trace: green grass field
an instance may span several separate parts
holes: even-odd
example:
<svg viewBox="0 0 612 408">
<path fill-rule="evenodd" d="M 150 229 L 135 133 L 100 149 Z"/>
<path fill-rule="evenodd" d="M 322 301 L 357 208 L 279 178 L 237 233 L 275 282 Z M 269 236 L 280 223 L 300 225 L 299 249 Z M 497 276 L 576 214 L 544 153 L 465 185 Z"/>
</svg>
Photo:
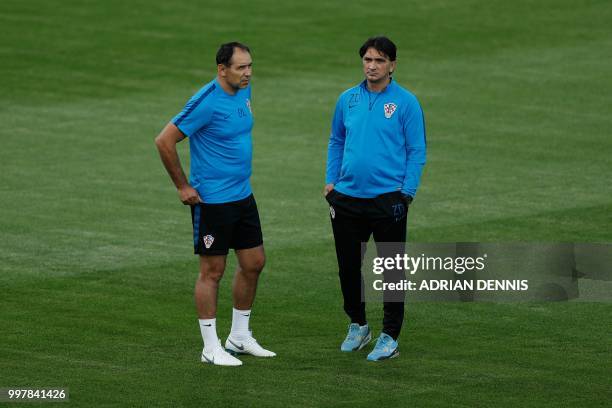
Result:
<svg viewBox="0 0 612 408">
<path fill-rule="evenodd" d="M 321 197 L 330 119 L 338 94 L 362 79 L 357 49 L 368 36 L 383 33 L 391 37 L 399 47 L 396 79 L 419 97 L 425 111 L 428 134 L 428 163 L 409 220 L 409 240 L 417 242 L 487 241 L 555 241 L 612 242 L 612 4 L 606 1 L 527 1 L 329 2 L 318 0 L 301 3 L 265 1 L 206 2 L 2 0 L 0 10 L 0 386 L 69 387 L 73 406 L 253 406 L 578 407 L 607 406 L 612 398 L 612 304 L 576 302 L 531 304 L 409 303 L 399 358 L 379 365 L 365 362 L 365 352 L 347 355 L 337 351 L 348 324 L 343 313 L 327 206 Z M 182 206 L 153 146 L 153 138 L 194 92 L 215 75 L 214 55 L 220 43 L 237 39 L 251 45 L 254 62 L 254 189 L 260 210 L 268 259 L 251 321 L 257 338 L 279 355 L 270 361 L 244 357 L 244 366 L 235 370 L 200 364 L 201 341 L 192 299 L 198 259 L 192 255 L 189 209 Z M 219 335 L 226 338 L 231 320 L 230 267 L 220 290 Z M 373 329 L 380 330 L 380 304 L 368 308 Z M 188 165 L 188 145 L 180 146 L 184 164 Z"/>
</svg>

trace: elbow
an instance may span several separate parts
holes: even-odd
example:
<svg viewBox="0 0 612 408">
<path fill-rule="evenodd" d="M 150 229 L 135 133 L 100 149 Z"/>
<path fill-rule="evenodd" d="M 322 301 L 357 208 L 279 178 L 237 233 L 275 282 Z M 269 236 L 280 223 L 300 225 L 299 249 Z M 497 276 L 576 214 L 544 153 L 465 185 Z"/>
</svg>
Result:
<svg viewBox="0 0 612 408">
<path fill-rule="evenodd" d="M 154 142 L 158 152 L 163 155 L 164 154 L 169 150 L 169 147 L 167 143 L 167 141 L 160 133 L 160 135 L 156 137 Z"/>
<path fill-rule="evenodd" d="M 161 133 L 155 138 L 154 143 L 158 150 L 162 150 L 165 144 Z"/>
</svg>

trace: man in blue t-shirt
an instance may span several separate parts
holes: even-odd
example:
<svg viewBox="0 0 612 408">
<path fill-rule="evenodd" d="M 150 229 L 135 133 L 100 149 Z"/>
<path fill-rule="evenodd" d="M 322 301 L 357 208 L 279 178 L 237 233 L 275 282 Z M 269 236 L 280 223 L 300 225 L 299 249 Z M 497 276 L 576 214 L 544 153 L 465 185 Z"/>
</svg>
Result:
<svg viewBox="0 0 612 408">
<path fill-rule="evenodd" d="M 162 131 L 155 141 L 163 163 L 178 191 L 180 200 L 191 207 L 193 230 L 194 252 L 200 255 L 200 271 L 195 287 L 195 300 L 204 347 L 200 361 L 217 365 L 237 366 L 243 363 L 232 355 L 249 354 L 261 357 L 272 357 L 276 354 L 261 347 L 253 337 L 249 327 L 249 319 L 259 277 L 265 262 L 262 233 L 257 207 L 250 185 L 252 154 L 252 141 L 251 132 L 253 125 L 250 82 L 252 69 L 252 61 L 249 48 L 244 44 L 234 42 L 221 45 L 216 55 L 217 77 L 200 89 Z M 231 332 L 223 348 L 216 332 L 216 318 L 218 285 L 224 273 L 229 247 L 234 249 L 238 262 L 232 290 L 234 305 Z M 186 137 L 190 139 L 190 176 L 188 182 L 182 167 L 175 146 Z"/>
<path fill-rule="evenodd" d="M 379 256 L 392 257 L 404 253 L 408 208 L 416 193 L 425 160 L 426 145 L 423 113 L 416 97 L 391 79 L 396 66 L 396 45 L 386 37 L 372 37 L 363 44 L 359 51 L 366 79 L 362 83 L 344 92 L 338 99 L 333 118 L 328 150 L 325 195 L 329 203 L 345 311 L 351 320 L 348 333 L 341 347 L 342 351 L 354 351 L 362 348 L 373 338 L 366 319 L 365 304 L 362 298 L 362 278 L 361 271 L 362 253 L 371 234 L 376 242 Z M 368 360 L 375 361 L 396 357 L 399 353 L 397 339 L 400 333 L 404 314 L 404 293 L 385 292 L 383 329 L 374 349 L 368 356 Z M 404 278 L 402 270 L 386 270 L 384 277 L 386 282 L 397 282 Z"/>
</svg>

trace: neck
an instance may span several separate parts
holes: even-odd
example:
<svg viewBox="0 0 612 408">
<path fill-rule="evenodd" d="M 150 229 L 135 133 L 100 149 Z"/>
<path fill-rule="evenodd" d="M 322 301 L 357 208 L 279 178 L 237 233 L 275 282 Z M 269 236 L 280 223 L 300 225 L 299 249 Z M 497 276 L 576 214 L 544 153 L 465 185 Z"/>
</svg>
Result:
<svg viewBox="0 0 612 408">
<path fill-rule="evenodd" d="M 225 92 L 231 95 L 235 95 L 237 91 L 234 87 L 233 87 L 223 78 L 219 76 L 217 76 L 217 81 Z"/>
<path fill-rule="evenodd" d="M 389 84 L 391 82 L 391 78 L 387 77 L 380 80 L 381 81 L 373 82 L 367 80 L 367 89 L 373 92 L 380 92 L 384 90 Z"/>
</svg>

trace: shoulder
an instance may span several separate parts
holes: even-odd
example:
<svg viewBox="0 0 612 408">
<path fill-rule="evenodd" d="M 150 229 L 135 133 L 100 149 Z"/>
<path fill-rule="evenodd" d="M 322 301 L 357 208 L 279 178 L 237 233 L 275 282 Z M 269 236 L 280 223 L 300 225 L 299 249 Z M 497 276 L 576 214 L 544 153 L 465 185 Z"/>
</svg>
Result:
<svg viewBox="0 0 612 408">
<path fill-rule="evenodd" d="M 212 81 L 202 87 L 191 97 L 182 110 L 173 120 L 173 123 L 177 126 L 181 125 L 181 131 L 187 135 L 189 135 L 196 131 L 198 127 L 203 126 L 209 119 L 214 111 L 215 103 L 211 103 L 211 100 L 214 99 L 214 94 L 218 85 L 215 85 L 215 81 Z"/>
<path fill-rule="evenodd" d="M 338 98 L 337 104 L 342 104 L 346 103 L 351 100 L 355 100 L 361 92 L 362 88 L 362 84 L 361 83 L 348 89 L 342 92 Z"/>
<path fill-rule="evenodd" d="M 346 90 L 340 94 L 340 98 L 345 98 L 350 97 L 350 95 L 361 92 L 362 84 L 360 83 Z"/>
<path fill-rule="evenodd" d="M 394 82 L 394 96 L 397 100 L 401 114 L 402 117 L 406 118 L 411 117 L 414 115 L 422 115 L 422 109 L 419 101 L 417 97 L 412 92 L 398 84 Z"/>
<path fill-rule="evenodd" d="M 413 93 L 396 82 L 394 84 L 394 93 L 397 95 L 398 99 L 409 107 L 420 106 L 418 99 Z"/>
<path fill-rule="evenodd" d="M 213 80 L 201 87 L 198 91 L 194 96 L 194 98 L 199 99 L 214 98 L 218 95 L 220 87 L 216 81 L 217 80 Z"/>
<path fill-rule="evenodd" d="M 199 112 L 208 111 L 212 109 L 215 105 L 214 100 L 218 98 L 219 86 L 214 79 L 202 87 L 191 97 L 186 106 L 187 112 L 190 113 L 195 110 Z"/>
</svg>

